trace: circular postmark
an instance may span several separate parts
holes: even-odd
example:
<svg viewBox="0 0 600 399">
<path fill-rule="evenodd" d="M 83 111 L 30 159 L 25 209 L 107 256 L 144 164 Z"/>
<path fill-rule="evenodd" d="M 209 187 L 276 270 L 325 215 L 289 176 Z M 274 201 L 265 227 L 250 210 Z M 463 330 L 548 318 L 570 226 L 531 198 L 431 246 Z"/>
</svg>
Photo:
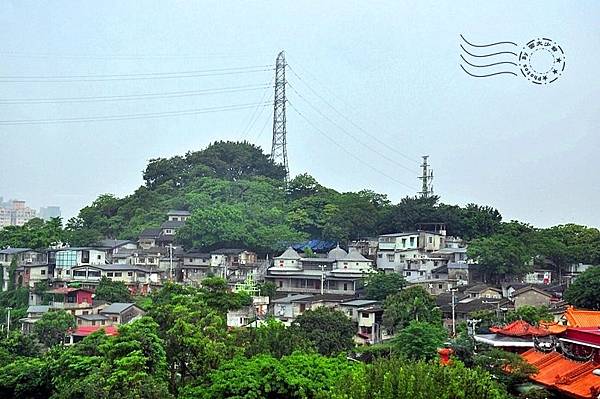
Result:
<svg viewBox="0 0 600 399">
<path fill-rule="evenodd" d="M 565 68 L 565 55 L 560 45 L 548 38 L 538 38 L 527 43 L 522 49 L 519 55 L 519 64 L 520 70 L 524 77 L 534 84 L 548 84 L 557 80 L 562 74 Z"/>
</svg>

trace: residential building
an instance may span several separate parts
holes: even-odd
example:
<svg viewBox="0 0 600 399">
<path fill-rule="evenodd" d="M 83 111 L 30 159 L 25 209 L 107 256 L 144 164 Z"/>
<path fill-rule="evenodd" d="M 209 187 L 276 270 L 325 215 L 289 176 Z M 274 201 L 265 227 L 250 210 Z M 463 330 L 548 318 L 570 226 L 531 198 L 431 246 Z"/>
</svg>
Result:
<svg viewBox="0 0 600 399">
<path fill-rule="evenodd" d="M 378 244 L 378 238 L 364 238 L 357 240 L 351 241 L 348 245 L 349 249 L 354 248 L 359 252 L 365 257 L 374 261 L 376 261 L 377 256 Z"/>
<path fill-rule="evenodd" d="M 227 314 L 227 327 L 232 328 L 250 326 L 255 327 L 261 324 L 266 318 L 270 301 L 268 296 L 252 296 L 252 304 L 244 308 L 230 311 Z"/>
<path fill-rule="evenodd" d="M 553 271 L 548 269 L 539 268 L 535 268 L 532 272 L 525 275 L 524 282 L 528 284 L 538 284 L 549 285 L 553 282 L 552 277 Z"/>
<path fill-rule="evenodd" d="M 485 284 L 479 284 L 474 286 L 469 287 L 464 291 L 468 296 L 470 298 L 475 298 L 496 299 L 502 299 L 502 290 L 494 287 L 489 286 Z"/>
<path fill-rule="evenodd" d="M 168 221 L 180 221 L 185 222 L 191 215 L 192 214 L 188 211 L 184 210 L 168 210 L 167 215 Z"/>
<path fill-rule="evenodd" d="M 145 294 L 149 292 L 153 286 L 159 285 L 162 279 L 162 273 L 158 270 L 153 270 L 139 266 L 124 264 L 104 264 L 100 265 L 84 265 L 73 267 L 70 281 L 75 282 L 80 282 L 83 287 L 95 288 L 103 277 L 113 281 L 118 281 L 122 282 L 129 288 L 132 293 Z"/>
<path fill-rule="evenodd" d="M 371 306 L 360 308 L 358 311 L 359 315 L 357 325 L 358 323 L 358 331 L 356 335 L 358 339 L 359 343 L 374 344 L 381 342 L 384 338 L 384 335 L 387 339 L 386 329 L 382 327 L 384 308 L 380 305 L 371 305 Z"/>
<path fill-rule="evenodd" d="M 320 307 L 324 307 L 337 308 L 347 297 L 340 295 L 333 294 L 315 295 L 291 294 L 288 296 L 272 300 L 274 316 L 284 323 L 288 325 L 307 310 L 314 310 Z"/>
<path fill-rule="evenodd" d="M 9 248 L 0 250 L 0 271 L 3 275 L 1 291 L 6 291 L 8 287 L 8 283 L 10 279 L 9 270 L 11 263 L 15 260 L 18 268 L 15 277 L 15 282 L 18 286 L 29 285 L 29 276 L 26 276 L 26 271 L 24 266 L 43 265 L 47 264 L 47 254 L 42 251 L 33 250 L 29 248 Z"/>
<path fill-rule="evenodd" d="M 108 306 L 102 309 L 99 313 L 102 315 L 106 316 L 112 325 L 126 324 L 135 319 L 144 315 L 145 311 L 133 303 L 113 303 Z"/>
<path fill-rule="evenodd" d="M 146 228 L 141 232 L 139 236 L 138 241 L 139 246 L 143 249 L 147 249 L 158 246 L 158 242 L 161 235 L 161 228 Z"/>
<path fill-rule="evenodd" d="M 542 290 L 536 287 L 530 286 L 526 286 L 511 293 L 511 300 L 513 301 L 515 309 L 517 309 L 523 306 L 537 306 L 535 307 L 544 306 L 550 306 L 553 296 L 549 293 Z"/>
<path fill-rule="evenodd" d="M 106 259 L 107 251 L 102 249 L 90 247 L 69 247 L 49 252 L 49 264 L 51 265 L 53 282 L 56 287 L 64 286 L 64 284 L 72 279 L 72 269 L 79 266 L 96 265 L 103 265 L 107 263 Z"/>
<path fill-rule="evenodd" d="M 112 263 L 116 255 L 124 251 L 132 251 L 137 249 L 137 243 L 133 241 L 128 240 L 105 239 L 97 243 L 98 247 L 106 251 L 106 258 L 108 263 Z"/>
<path fill-rule="evenodd" d="M 326 257 L 302 257 L 291 247 L 279 256 L 274 258 L 274 263 L 268 270 L 266 279 L 274 282 L 279 291 L 307 294 L 328 294 L 355 295 L 360 285 L 360 281 L 367 274 L 374 272 L 371 261 L 363 256 L 353 247 L 348 254 L 338 246 L 330 251 Z"/>
<path fill-rule="evenodd" d="M 379 302 L 375 300 L 355 299 L 345 301 L 339 304 L 339 310 L 346 314 L 353 322 L 358 323 L 359 317 L 359 313 L 360 309 L 367 307 L 373 306 L 379 304 Z"/>
</svg>

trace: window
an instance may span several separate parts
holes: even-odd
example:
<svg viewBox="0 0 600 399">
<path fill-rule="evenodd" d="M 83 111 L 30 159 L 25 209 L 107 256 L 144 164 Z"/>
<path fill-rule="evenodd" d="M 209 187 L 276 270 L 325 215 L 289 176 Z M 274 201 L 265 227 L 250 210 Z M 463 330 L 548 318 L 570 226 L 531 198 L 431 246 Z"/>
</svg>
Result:
<svg viewBox="0 0 600 399">
<path fill-rule="evenodd" d="M 113 277 L 113 272 L 107 272 L 106 275 L 108 277 Z"/>
<path fill-rule="evenodd" d="M 414 237 L 410 237 L 410 246 L 412 247 L 414 246 L 414 242 L 415 238 Z"/>
<path fill-rule="evenodd" d="M 383 254 L 378 254 L 378 258 L 382 258 L 383 256 Z"/>
<path fill-rule="evenodd" d="M 438 284 L 438 289 L 442 289 L 443 288 L 443 284 Z"/>
<path fill-rule="evenodd" d="M 95 326 L 96 325 L 96 321 L 94 320 L 92 320 L 92 326 Z"/>
<path fill-rule="evenodd" d="M 70 275 L 70 270 L 66 270 L 65 273 L 68 275 Z"/>
<path fill-rule="evenodd" d="M 105 325 L 105 320 L 102 320 L 101 323 L 101 325 Z"/>
<path fill-rule="evenodd" d="M 82 324 L 82 320 L 80 319 L 78 319 L 77 322 L 77 324 L 81 325 Z"/>
<path fill-rule="evenodd" d="M 403 248 L 406 247 L 406 238 L 403 238 L 402 241 L 402 246 Z"/>
<path fill-rule="evenodd" d="M 346 291 L 348 290 L 347 283 L 344 283 L 343 286 L 343 290 Z"/>
<path fill-rule="evenodd" d="M 394 260 L 394 254 L 387 254 L 387 261 L 389 262 L 393 262 Z"/>
<path fill-rule="evenodd" d="M 102 258 L 103 257 L 99 254 L 98 256 L 97 254 L 97 260 L 101 260 Z"/>
<path fill-rule="evenodd" d="M 433 237 L 430 236 L 428 239 L 428 240 L 430 244 L 433 243 Z"/>
<path fill-rule="evenodd" d="M 280 279 L 278 282 L 279 286 L 279 288 L 282 288 L 283 287 L 283 283 Z"/>
<path fill-rule="evenodd" d="M 369 313 L 365 312 L 361 312 L 362 319 L 363 318 L 369 318 Z"/>
<path fill-rule="evenodd" d="M 132 277 L 133 276 L 133 272 L 129 272 L 127 273 L 128 277 Z"/>
<path fill-rule="evenodd" d="M 46 274 L 46 270 L 41 270 L 40 274 L 41 272 L 41 275 L 45 275 Z"/>
<path fill-rule="evenodd" d="M 114 277 L 121 277 L 122 275 L 122 273 L 120 272 L 115 272 L 114 275 Z"/>
<path fill-rule="evenodd" d="M 413 272 L 408 271 L 407 273 L 406 271 L 406 276 L 411 276 L 411 273 Z"/>
</svg>

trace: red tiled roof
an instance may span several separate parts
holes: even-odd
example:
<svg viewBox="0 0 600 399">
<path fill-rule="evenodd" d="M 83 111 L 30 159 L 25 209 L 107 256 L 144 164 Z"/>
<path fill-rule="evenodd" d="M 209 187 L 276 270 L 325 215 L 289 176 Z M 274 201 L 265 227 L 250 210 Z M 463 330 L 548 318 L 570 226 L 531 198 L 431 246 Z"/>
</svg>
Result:
<svg viewBox="0 0 600 399">
<path fill-rule="evenodd" d="M 524 336 L 546 336 L 552 334 L 549 330 L 533 326 L 526 322 L 522 320 L 517 320 L 503 327 L 495 326 L 491 327 L 489 330 L 493 333 L 509 336 L 523 337 Z"/>
<path fill-rule="evenodd" d="M 600 327 L 600 311 L 584 310 L 579 309 L 575 309 L 573 306 L 569 306 L 565 312 L 564 315 L 568 323 L 568 327 Z"/>
<path fill-rule="evenodd" d="M 118 330 L 116 326 L 79 326 L 73 333 L 73 335 L 80 336 L 87 336 L 92 334 L 100 329 L 104 329 L 106 335 L 113 336 L 118 335 Z"/>
<path fill-rule="evenodd" d="M 65 287 L 61 287 L 53 289 L 47 291 L 48 293 L 53 294 L 66 294 L 77 291 L 93 292 L 90 290 L 81 288 Z"/>
<path fill-rule="evenodd" d="M 600 389 L 600 376 L 593 375 L 593 371 L 600 366 L 592 361 L 584 362 L 580 362 L 569 359 L 557 352 L 544 353 L 531 349 L 521 355 L 527 362 L 535 366 L 538 370 L 537 374 L 529 377 L 534 381 L 549 387 L 554 388 L 576 398 L 589 399 L 593 398 L 592 393 Z"/>
</svg>

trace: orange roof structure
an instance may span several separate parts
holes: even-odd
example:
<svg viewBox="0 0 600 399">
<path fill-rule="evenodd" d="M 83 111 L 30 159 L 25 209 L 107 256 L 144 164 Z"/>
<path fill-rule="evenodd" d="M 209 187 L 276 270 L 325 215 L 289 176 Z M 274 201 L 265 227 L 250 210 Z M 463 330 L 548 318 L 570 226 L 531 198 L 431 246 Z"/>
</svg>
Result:
<svg viewBox="0 0 600 399">
<path fill-rule="evenodd" d="M 584 310 L 580 309 L 576 309 L 572 306 L 568 306 L 563 316 L 567 321 L 569 327 L 600 327 L 600 311 Z"/>
<path fill-rule="evenodd" d="M 565 356 L 555 351 L 547 353 L 541 352 L 534 349 L 530 349 L 521 355 L 527 362 L 535 366 L 538 370 L 537 374 L 529 377 L 534 381 L 549 387 L 554 388 L 576 398 L 587 399 L 595 398 L 600 389 L 600 377 L 592 372 L 600 366 L 592 361 L 580 362 L 566 358 Z"/>
<path fill-rule="evenodd" d="M 540 321 L 539 326 L 547 330 L 553 335 L 561 334 L 567 330 L 567 326 L 554 322 L 548 322 Z"/>
<path fill-rule="evenodd" d="M 503 335 L 510 336 L 520 337 L 531 336 L 547 336 L 552 333 L 547 329 L 542 328 L 533 326 L 526 322 L 522 320 L 517 320 L 503 327 L 495 326 L 489 328 L 490 332 Z"/>
</svg>

